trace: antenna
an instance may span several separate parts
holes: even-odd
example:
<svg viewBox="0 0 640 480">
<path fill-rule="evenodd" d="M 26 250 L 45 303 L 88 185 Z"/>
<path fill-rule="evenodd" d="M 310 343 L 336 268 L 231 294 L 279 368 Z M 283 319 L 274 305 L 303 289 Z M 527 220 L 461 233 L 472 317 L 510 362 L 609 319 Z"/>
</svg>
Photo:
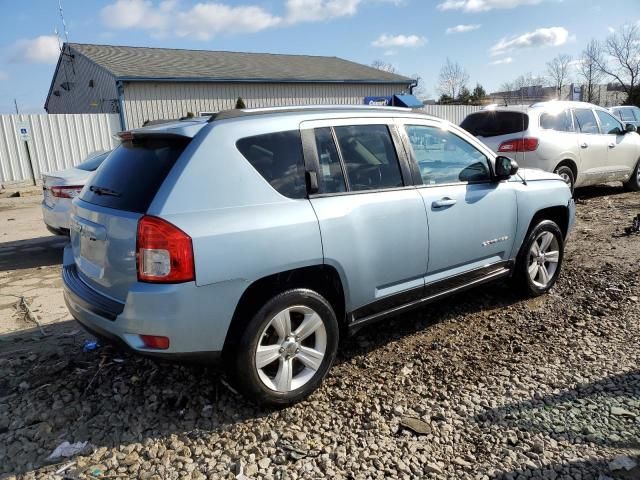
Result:
<svg viewBox="0 0 640 480">
<path fill-rule="evenodd" d="M 68 34 L 66 23 L 64 18 L 64 14 L 62 4 L 62 0 L 59 0 L 59 10 L 61 21 L 62 21 L 63 31 L 65 39 L 65 43 L 69 43 Z"/>
</svg>

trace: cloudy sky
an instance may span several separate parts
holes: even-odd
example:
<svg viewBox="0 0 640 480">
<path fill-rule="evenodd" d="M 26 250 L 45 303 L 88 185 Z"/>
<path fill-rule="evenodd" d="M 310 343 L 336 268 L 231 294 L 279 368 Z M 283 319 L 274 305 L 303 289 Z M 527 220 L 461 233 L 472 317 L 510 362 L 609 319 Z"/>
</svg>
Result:
<svg viewBox="0 0 640 480">
<path fill-rule="evenodd" d="M 430 96 L 435 97 L 438 72 L 447 57 L 459 62 L 470 72 L 472 86 L 478 81 L 489 91 L 497 89 L 501 83 L 526 72 L 543 73 L 545 62 L 561 52 L 577 56 L 591 38 L 603 39 L 614 29 L 627 22 L 640 22 L 640 0 L 392 0 L 62 0 L 70 42 L 336 56 L 366 64 L 378 59 L 393 64 L 403 75 L 420 75 Z M 3 17 L 0 23 L 0 112 L 14 112 L 13 98 L 24 112 L 41 112 L 53 73 L 59 50 L 55 29 L 64 37 L 64 30 L 58 13 L 58 0 L 31 0 L 11 3 L 3 0 Z"/>
</svg>

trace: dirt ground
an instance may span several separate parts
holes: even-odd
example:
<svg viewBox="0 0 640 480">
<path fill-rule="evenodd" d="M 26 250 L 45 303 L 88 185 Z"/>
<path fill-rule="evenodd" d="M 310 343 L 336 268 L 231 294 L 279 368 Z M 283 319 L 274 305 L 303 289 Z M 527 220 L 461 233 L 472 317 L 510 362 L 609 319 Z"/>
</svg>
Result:
<svg viewBox="0 0 640 480">
<path fill-rule="evenodd" d="M 364 331 L 342 342 L 338 360 L 321 389 L 304 402 L 282 411 L 259 409 L 231 392 L 216 371 L 201 366 L 175 365 L 142 358 L 107 347 L 84 353 L 81 346 L 88 337 L 68 315 L 62 299 L 59 274 L 64 239 L 50 235 L 42 225 L 39 207 L 33 200 L 0 205 L 0 476 L 13 474 L 26 478 L 62 478 L 61 468 L 69 478 L 235 478 L 239 472 L 251 478 L 340 478 L 589 479 L 640 479 L 640 235 L 624 235 L 624 230 L 640 212 L 640 194 L 624 193 L 620 187 L 602 186 L 577 192 L 577 224 L 567 244 L 565 262 L 559 282 L 549 294 L 535 299 L 521 299 L 505 282 L 482 287 Z M 78 456 L 48 461 L 47 457 L 62 442 L 88 442 Z M 420 418 L 427 426 L 419 435 L 400 425 L 408 417 Z M 40 325 L 29 319 L 22 297 Z"/>
</svg>

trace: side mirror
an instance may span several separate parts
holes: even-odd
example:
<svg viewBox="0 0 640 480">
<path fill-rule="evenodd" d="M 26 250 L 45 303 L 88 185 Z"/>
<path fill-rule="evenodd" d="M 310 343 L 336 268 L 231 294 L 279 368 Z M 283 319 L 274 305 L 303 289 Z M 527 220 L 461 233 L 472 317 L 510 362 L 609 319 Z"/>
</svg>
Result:
<svg viewBox="0 0 640 480">
<path fill-rule="evenodd" d="M 499 180 L 503 180 L 509 178 L 517 172 L 519 167 L 516 161 L 504 156 L 498 156 L 495 160 L 495 177 Z"/>
<path fill-rule="evenodd" d="M 628 123 L 627 125 L 626 123 L 625 129 L 627 133 L 636 132 L 637 132 L 637 127 L 634 125 L 630 123 Z"/>
</svg>

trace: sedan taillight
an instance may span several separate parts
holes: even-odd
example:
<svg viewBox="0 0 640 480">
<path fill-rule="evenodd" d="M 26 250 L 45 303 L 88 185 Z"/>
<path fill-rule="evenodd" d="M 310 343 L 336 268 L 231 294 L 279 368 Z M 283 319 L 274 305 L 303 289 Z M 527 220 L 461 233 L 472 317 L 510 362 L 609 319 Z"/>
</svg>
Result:
<svg viewBox="0 0 640 480">
<path fill-rule="evenodd" d="M 515 139 L 503 142 L 499 145 L 498 152 L 527 152 L 534 151 L 538 148 L 539 142 L 538 138 L 527 137 L 523 138 Z"/>
<path fill-rule="evenodd" d="M 50 188 L 53 197 L 62 198 L 74 198 L 79 195 L 83 187 L 82 185 L 77 185 L 75 186 L 54 186 Z"/>
<path fill-rule="evenodd" d="M 139 220 L 137 234 L 137 272 L 139 281 L 157 283 L 180 283 L 195 280 L 195 272 L 191 237 L 177 227 L 166 221 L 157 217 L 149 216 L 144 216 Z"/>
</svg>

